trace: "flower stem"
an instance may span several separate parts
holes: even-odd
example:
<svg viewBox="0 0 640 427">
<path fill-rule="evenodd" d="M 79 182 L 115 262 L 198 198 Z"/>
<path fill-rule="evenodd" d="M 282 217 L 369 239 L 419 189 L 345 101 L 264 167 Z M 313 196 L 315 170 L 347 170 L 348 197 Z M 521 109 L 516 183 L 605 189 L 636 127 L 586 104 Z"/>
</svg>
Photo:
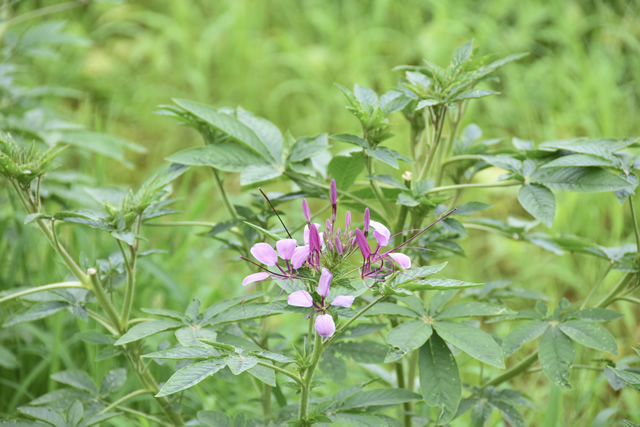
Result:
<svg viewBox="0 0 640 427">
<path fill-rule="evenodd" d="M 385 200 L 383 193 L 378 184 L 378 182 L 373 179 L 368 179 L 373 192 L 376 197 L 385 211 L 387 215 L 392 215 L 391 204 Z M 375 172 L 374 173 L 374 168 L 373 159 L 369 156 L 366 153 L 363 148 L 363 154 L 365 162 L 369 176 L 373 176 Z"/>
<path fill-rule="evenodd" d="M 433 132 L 433 136 L 426 161 L 423 167 L 422 167 L 418 176 L 418 180 L 422 179 L 426 177 L 436 156 L 436 153 L 439 147 L 440 142 L 445 119 L 446 119 L 446 107 L 440 107 L 440 108 L 437 114 L 435 114 L 435 119 Z"/>
<path fill-rule="evenodd" d="M 214 180 L 217 188 L 223 203 L 227 211 L 232 218 L 237 219 L 238 217 L 237 210 L 236 212 L 235 208 L 228 198 L 227 194 L 224 187 L 222 180 L 217 169 L 213 168 L 212 169 Z"/>
<path fill-rule="evenodd" d="M 140 395 L 147 394 L 151 393 L 151 391 L 146 389 L 139 389 L 128 394 L 118 399 L 103 409 L 98 413 L 103 414 L 117 407 L 128 400 Z"/>
<path fill-rule="evenodd" d="M 55 283 L 31 288 L 21 291 L 10 294 L 0 298 L 0 304 L 11 300 L 35 293 L 52 290 L 58 289 L 73 288 L 87 288 L 80 282 L 74 281 L 72 282 L 67 282 Z"/>
<path fill-rule="evenodd" d="M 633 199 L 633 194 L 628 197 L 629 202 L 632 220 L 633 225 L 636 239 L 637 251 L 637 255 L 636 259 L 640 262 L 640 230 L 635 210 Z"/>
<path fill-rule="evenodd" d="M 337 329 L 333 336 L 331 336 L 328 340 L 324 342 L 324 348 L 328 347 L 332 341 L 336 339 L 347 327 L 363 314 L 378 303 L 384 299 L 387 295 L 382 295 L 374 300 L 345 322 L 341 327 Z"/>
<path fill-rule="evenodd" d="M 299 384 L 303 383 L 298 376 L 297 376 L 293 373 L 283 368 L 279 367 L 275 365 L 260 361 L 258 361 L 258 365 L 266 367 L 287 376 Z"/>
<path fill-rule="evenodd" d="M 302 426 L 307 426 L 311 425 L 307 419 L 310 396 L 310 392 L 313 375 L 324 349 L 322 342 L 322 337 L 316 333 L 315 335 L 314 346 L 310 364 L 308 368 L 306 369 L 302 380 L 299 411 L 299 421 Z"/>
</svg>

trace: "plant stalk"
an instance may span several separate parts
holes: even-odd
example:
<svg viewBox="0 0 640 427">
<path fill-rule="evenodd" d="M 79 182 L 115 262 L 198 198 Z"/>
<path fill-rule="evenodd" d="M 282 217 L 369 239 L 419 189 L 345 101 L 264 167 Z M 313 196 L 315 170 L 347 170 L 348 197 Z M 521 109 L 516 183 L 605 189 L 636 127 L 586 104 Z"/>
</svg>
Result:
<svg viewBox="0 0 640 427">
<path fill-rule="evenodd" d="M 307 418 L 309 405 L 311 385 L 314 372 L 320 359 L 322 353 L 324 349 L 322 342 L 322 337 L 316 333 L 315 335 L 314 346 L 312 355 L 310 365 L 305 371 L 302 381 L 301 392 L 300 396 L 299 417 L 300 424 L 304 426 L 309 426 L 310 424 Z"/>
</svg>

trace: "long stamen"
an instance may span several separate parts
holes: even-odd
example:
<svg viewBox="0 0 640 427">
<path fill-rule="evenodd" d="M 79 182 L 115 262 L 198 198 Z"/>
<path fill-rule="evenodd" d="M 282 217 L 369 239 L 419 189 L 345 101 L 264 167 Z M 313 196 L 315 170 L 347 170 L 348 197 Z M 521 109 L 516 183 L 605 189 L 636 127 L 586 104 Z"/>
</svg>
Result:
<svg viewBox="0 0 640 427">
<path fill-rule="evenodd" d="M 277 217 L 284 228 L 289 238 L 291 239 L 292 237 L 283 221 L 267 196 L 260 187 L 258 189 L 266 200 Z"/>
</svg>

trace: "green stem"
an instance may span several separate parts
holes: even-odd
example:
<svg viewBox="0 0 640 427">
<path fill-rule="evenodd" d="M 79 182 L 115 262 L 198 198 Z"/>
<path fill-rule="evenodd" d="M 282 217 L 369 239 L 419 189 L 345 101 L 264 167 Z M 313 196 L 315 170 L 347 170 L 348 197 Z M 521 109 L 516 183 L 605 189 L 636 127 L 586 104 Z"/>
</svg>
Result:
<svg viewBox="0 0 640 427">
<path fill-rule="evenodd" d="M 316 333 L 314 342 L 314 346 L 309 367 L 305 371 L 302 381 L 300 398 L 299 415 L 299 420 L 302 426 L 309 426 L 310 424 L 307 419 L 310 396 L 311 384 L 314 372 L 320 359 L 322 353 L 324 349 L 322 342 L 322 337 Z"/>
<path fill-rule="evenodd" d="M 293 373 L 283 368 L 279 367 L 275 365 L 260 361 L 258 361 L 258 365 L 266 367 L 282 374 L 290 378 L 299 384 L 303 385 L 303 383 L 300 378 Z"/>
<path fill-rule="evenodd" d="M 128 394 L 118 399 L 100 411 L 99 414 L 104 414 L 117 407 L 128 400 L 140 395 L 147 394 L 151 393 L 151 391 L 146 389 L 139 389 Z"/>
<path fill-rule="evenodd" d="M 462 184 L 446 186 L 436 187 L 428 191 L 427 194 L 455 190 L 464 189 L 483 188 L 506 187 L 520 185 L 523 183 L 519 181 L 504 181 L 504 182 L 481 184 Z"/>
<path fill-rule="evenodd" d="M 382 295 L 370 303 L 362 309 L 352 317 L 350 318 L 343 324 L 336 331 L 328 340 L 324 342 L 324 348 L 328 347 L 331 343 L 334 340 L 352 323 L 356 320 L 363 314 L 378 303 L 383 300 L 386 296 Z"/>
<path fill-rule="evenodd" d="M 482 156 L 480 155 L 473 155 L 469 154 L 467 155 L 462 155 L 452 156 L 448 158 L 443 161 L 443 165 L 447 165 L 455 162 L 469 160 L 482 160 Z"/>
<path fill-rule="evenodd" d="M 156 417 L 150 415 L 143 412 L 139 411 L 129 408 L 120 406 L 117 409 L 143 418 L 158 424 L 159 425 L 166 427 L 175 427 L 175 425 L 170 424 Z"/>
<path fill-rule="evenodd" d="M 228 213 L 232 218 L 237 219 L 238 217 L 237 210 L 236 212 L 235 208 L 228 198 L 227 194 L 224 187 L 222 180 L 217 169 L 213 168 L 212 169 L 215 183 L 224 205 Z"/>
<path fill-rule="evenodd" d="M 176 221 L 174 222 L 156 222 L 158 223 L 150 222 L 145 222 L 145 226 L 167 226 L 171 227 L 176 226 L 186 226 L 203 227 L 212 228 L 219 224 L 217 223 L 197 221 Z"/>
<path fill-rule="evenodd" d="M 453 147 L 458 126 L 462 117 L 463 111 L 463 107 L 461 102 L 458 109 L 456 114 L 456 118 L 451 127 L 450 133 L 448 138 L 444 146 L 439 155 L 439 165 L 437 178 L 436 182 L 436 186 L 439 186 L 441 183 L 444 175 L 444 171 L 446 163 L 442 159 L 443 155 L 448 158 L 451 154 L 452 147 Z"/>
<path fill-rule="evenodd" d="M 95 268 L 90 268 L 88 271 L 92 290 L 98 301 L 98 303 L 105 311 L 109 319 L 120 336 L 124 332 L 117 312 L 112 302 L 106 293 L 100 281 Z"/>
<path fill-rule="evenodd" d="M 418 176 L 418 180 L 422 179 L 427 175 L 436 156 L 436 153 L 439 147 L 439 144 L 441 140 L 442 131 L 444 126 L 444 121 L 446 117 L 446 107 L 440 107 L 440 110 L 438 114 L 436 114 L 436 120 L 434 125 L 433 134 L 433 139 L 429 149 L 428 157 Z"/>
<path fill-rule="evenodd" d="M 636 259 L 640 262 L 640 231 L 638 222 L 635 210 L 633 199 L 633 194 L 628 197 L 629 202 L 632 220 L 633 225 L 636 239 L 637 251 L 637 255 Z"/>
<path fill-rule="evenodd" d="M 626 296 L 624 297 L 616 298 L 615 302 L 616 301 L 624 301 L 629 302 L 635 304 L 640 304 L 640 299 L 632 297 L 626 297 Z"/>
<path fill-rule="evenodd" d="M 581 303 L 580 310 L 581 310 L 585 308 L 588 302 L 593 295 L 602 283 L 611 270 L 613 266 L 610 262 L 607 268 L 598 280 L 591 289 L 589 293 L 582 304 Z"/>
<path fill-rule="evenodd" d="M 386 201 L 380 188 L 377 181 L 373 179 L 369 179 L 369 183 L 371 187 L 374 194 L 385 211 L 387 215 L 392 215 L 391 204 Z M 369 176 L 373 176 L 375 172 L 374 173 L 374 168 L 373 159 L 367 155 L 363 148 L 363 155 Z"/>
<path fill-rule="evenodd" d="M 120 335 L 118 331 L 113 327 L 109 321 L 97 313 L 90 309 L 86 309 L 87 312 L 89 316 L 95 320 L 106 329 L 115 337 L 117 337 Z"/>
<path fill-rule="evenodd" d="M 73 288 L 85 288 L 87 287 L 80 282 L 75 281 L 71 282 L 67 282 L 55 283 L 31 288 L 21 291 L 10 294 L 0 298 L 0 304 L 11 300 L 35 293 L 52 290 L 58 289 Z"/>
</svg>

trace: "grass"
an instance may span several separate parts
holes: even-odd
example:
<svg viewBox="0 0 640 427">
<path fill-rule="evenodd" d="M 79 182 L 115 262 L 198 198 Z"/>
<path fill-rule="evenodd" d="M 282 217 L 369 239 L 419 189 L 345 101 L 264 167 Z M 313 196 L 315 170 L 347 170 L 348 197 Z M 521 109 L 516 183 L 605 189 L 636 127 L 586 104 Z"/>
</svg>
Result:
<svg viewBox="0 0 640 427">
<path fill-rule="evenodd" d="M 154 113 L 157 106 L 179 97 L 217 105 L 240 106 L 265 117 L 296 136 L 357 131 L 357 124 L 344 108 L 345 101 L 333 83 L 350 86 L 356 83 L 384 91 L 394 87 L 399 74 L 390 71 L 394 65 L 419 62 L 423 58 L 445 65 L 453 48 L 472 37 L 480 53 L 508 54 L 525 51 L 531 55 L 505 68 L 497 85 L 502 94 L 474 104 L 462 125 L 478 123 L 487 138 L 516 136 L 538 142 L 575 136 L 640 136 L 638 77 L 640 73 L 640 32 L 637 3 L 593 1 L 588 2 L 430 1 L 372 1 L 326 2 L 321 0 L 261 2 L 243 0 L 172 2 L 146 0 L 130 4 L 97 4 L 61 12 L 53 18 L 68 20 L 71 31 L 94 41 L 85 50 L 62 51 L 62 62 L 35 60 L 31 67 L 38 71 L 23 79 L 72 87 L 86 93 L 80 100 L 50 101 L 50 106 L 71 120 L 142 144 L 149 153 L 130 156 L 137 168 L 129 170 L 107 159 L 96 158 L 95 165 L 69 157 L 76 166 L 95 175 L 98 184 L 139 182 L 175 151 L 202 144 L 197 135 Z M 214 241 L 198 236 L 199 228 L 149 229 L 149 248 L 163 248 L 169 253 L 144 259 L 136 305 L 184 309 L 193 296 L 207 304 L 243 293 L 238 284 L 247 271 Z M 448 268 L 452 276 L 471 281 L 512 279 L 522 287 L 542 291 L 555 300 L 563 296 L 580 302 L 606 266 L 580 255 L 555 256 L 538 248 L 473 231 L 464 245 L 467 257 L 454 259 Z M 526 375 L 513 385 L 527 391 L 540 412 L 526 411 L 530 425 L 581 425 L 591 423 L 599 412 L 609 406 L 637 413 L 638 399 L 630 389 L 614 394 L 598 372 L 574 371 L 571 382 L 591 385 L 558 393 L 540 373 Z M 627 204 L 620 208 L 612 195 L 561 194 L 552 232 L 576 234 L 610 247 L 634 241 Z M 21 214 L 5 214 L 3 225 L 14 221 L 23 238 L 15 248 L 1 242 L 0 278 L 3 286 L 44 284 L 67 275 L 62 267 L 50 262 L 42 269 L 28 268 L 52 257 L 33 227 L 20 226 Z M 34 334 L 34 345 L 60 357 L 56 365 L 44 364 L 34 355 L 28 356 L 34 371 L 18 373 L 21 384 L 12 406 L 55 386 L 45 379 L 56 370 L 73 365 L 75 358 L 64 349 L 75 342 L 58 317 L 44 321 L 65 342 L 64 346 L 26 326 L 24 331 Z M 220 221 L 225 216 L 215 198 L 215 190 L 208 171 L 190 171 L 176 186 L 182 220 Z M 611 328 L 618 338 L 622 357 L 640 340 L 637 329 L 638 308 L 617 304 L 626 317 Z M 80 234 L 65 227 L 62 238 L 88 250 L 88 258 L 108 255 L 117 248 L 96 233 Z M 515 189 L 484 192 L 479 199 L 493 203 L 492 216 L 528 216 L 515 202 Z M 407 151 L 408 128 L 398 115 L 395 144 L 400 151 Z M 226 178 L 234 200 L 248 200 L 248 194 L 241 193 L 237 175 Z M 246 401 L 245 396 L 226 396 L 224 401 L 207 403 L 211 409 Z M 586 349 L 575 362 L 586 364 L 599 354 Z M 11 386 L 1 383 L 0 398 L 15 394 Z M 603 282 L 602 293 L 614 285 L 615 274 Z M 16 6 L 23 12 L 33 8 L 34 1 Z M 503 337 L 508 327 L 502 324 L 495 331 Z M 222 380 L 215 379 L 211 388 L 224 387 Z M 489 425 L 500 425 L 495 416 Z M 476 369 L 467 362 L 464 370 Z"/>
</svg>

